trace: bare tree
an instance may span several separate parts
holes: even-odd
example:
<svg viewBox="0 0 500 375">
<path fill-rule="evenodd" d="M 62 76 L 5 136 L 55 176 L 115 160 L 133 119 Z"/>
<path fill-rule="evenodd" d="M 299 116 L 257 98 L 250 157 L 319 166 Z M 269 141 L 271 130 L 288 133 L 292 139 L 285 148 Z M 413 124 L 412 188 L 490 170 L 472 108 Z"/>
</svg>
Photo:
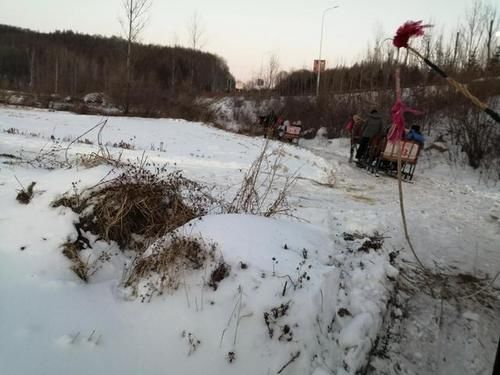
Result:
<svg viewBox="0 0 500 375">
<path fill-rule="evenodd" d="M 384 33 L 383 25 L 379 22 L 375 25 L 374 30 L 374 40 L 373 53 L 371 56 L 371 60 L 375 63 L 381 63 L 383 58 L 384 53 L 383 49 L 384 47 L 383 42 L 385 31 Z"/>
<path fill-rule="evenodd" d="M 481 0 L 476 0 L 467 11 L 465 23 L 463 28 L 466 42 L 465 47 L 466 56 L 467 60 L 467 64 L 470 68 L 474 63 L 477 58 L 480 46 L 480 42 L 483 37 L 484 31 L 484 27 L 482 20 L 483 4 Z"/>
<path fill-rule="evenodd" d="M 485 66 L 488 60 L 488 58 L 492 35 L 495 26 L 498 26 L 497 11 L 495 6 L 480 0 L 475 0 L 473 4 L 467 9 L 465 17 L 465 22 L 462 27 L 465 43 L 466 63 L 469 65 L 476 63 Z"/>
<path fill-rule="evenodd" d="M 32 92 L 35 88 L 35 79 L 36 75 L 35 68 L 35 63 L 36 59 L 35 55 L 35 51 L 33 48 L 30 53 L 30 77 L 29 86 Z"/>
<path fill-rule="evenodd" d="M 204 33 L 205 33 L 201 18 L 196 10 L 193 15 L 188 24 L 188 34 L 189 44 L 194 50 L 203 48 L 204 42 Z M 190 78 L 190 82 L 191 88 L 193 88 L 195 75 L 195 66 L 194 57 L 192 57 L 190 71 L 191 71 Z"/>
<path fill-rule="evenodd" d="M 203 25 L 202 20 L 197 11 L 195 11 L 188 25 L 188 30 L 189 44 L 194 50 L 203 48 L 204 44 L 204 40 L 205 32 Z"/>
<path fill-rule="evenodd" d="M 124 30 L 125 37 L 127 41 L 126 76 L 125 110 L 125 114 L 129 113 L 131 77 L 132 46 L 139 38 L 147 22 L 147 13 L 152 4 L 152 0 L 123 0 L 123 8 L 125 15 L 120 21 Z"/>
<path fill-rule="evenodd" d="M 485 17 L 489 22 L 489 26 L 487 31 L 486 48 L 486 64 L 490 64 L 489 63 L 492 57 L 492 44 L 495 30 L 498 30 L 500 26 L 500 21 L 497 13 L 497 9 L 492 6 L 487 8 Z"/>
<path fill-rule="evenodd" d="M 265 81 L 265 86 L 268 90 L 272 88 L 276 85 L 277 81 L 278 74 L 280 70 L 280 64 L 279 59 L 277 55 L 273 53 L 269 58 L 266 74 Z"/>
</svg>

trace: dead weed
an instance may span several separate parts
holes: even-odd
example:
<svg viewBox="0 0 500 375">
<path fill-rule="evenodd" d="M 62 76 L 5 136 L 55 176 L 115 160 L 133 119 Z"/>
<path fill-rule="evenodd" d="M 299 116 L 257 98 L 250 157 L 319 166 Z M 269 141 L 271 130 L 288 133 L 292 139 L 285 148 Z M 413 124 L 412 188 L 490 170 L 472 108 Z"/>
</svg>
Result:
<svg viewBox="0 0 500 375">
<path fill-rule="evenodd" d="M 65 196 L 53 203 L 54 208 L 60 205 L 69 207 L 80 215 L 81 228 L 85 231 L 90 231 L 106 241 L 114 241 L 123 249 L 143 250 L 154 240 L 193 219 L 207 213 L 209 207 L 213 202 L 205 192 L 201 185 L 183 177 L 181 173 L 172 173 L 163 178 L 158 174 L 152 173 L 141 167 L 128 166 L 124 173 L 116 178 L 84 191 L 69 196 Z"/>
<path fill-rule="evenodd" d="M 297 175 L 287 176 L 284 177 L 279 175 L 279 170 L 283 168 L 282 163 L 283 157 L 285 153 L 282 147 L 270 152 L 268 151 L 269 141 L 266 141 L 260 153 L 250 167 L 243 179 L 242 184 L 228 207 L 228 213 L 246 213 L 268 217 L 274 216 L 279 214 L 290 215 L 292 210 L 288 201 L 289 194 L 297 179 Z"/>
<path fill-rule="evenodd" d="M 156 242 L 143 254 L 138 257 L 129 268 L 125 276 L 123 284 L 126 288 L 131 287 L 134 295 L 139 295 L 142 302 L 148 302 L 156 295 L 161 295 L 168 290 L 176 290 L 181 283 L 185 283 L 185 274 L 190 271 L 197 270 L 207 267 L 211 264 L 216 270 L 220 267 L 215 264 L 224 264 L 220 259 L 216 262 L 216 244 L 207 244 L 200 239 L 171 234 L 162 238 Z"/>
</svg>

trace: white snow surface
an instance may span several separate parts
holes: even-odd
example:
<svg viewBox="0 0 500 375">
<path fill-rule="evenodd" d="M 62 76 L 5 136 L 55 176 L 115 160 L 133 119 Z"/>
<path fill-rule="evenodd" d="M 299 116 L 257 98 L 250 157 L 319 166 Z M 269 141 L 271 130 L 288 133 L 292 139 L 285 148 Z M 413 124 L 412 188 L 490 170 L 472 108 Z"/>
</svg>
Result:
<svg viewBox="0 0 500 375">
<path fill-rule="evenodd" d="M 127 299 L 120 285 L 124 268 L 131 258 L 113 245 L 93 238 L 89 259 L 95 259 L 103 250 L 113 253 L 112 259 L 84 285 L 69 268 L 69 261 L 62 255 L 61 244 L 77 237 L 73 224 L 79 218 L 67 208 L 51 208 L 50 203 L 71 189 L 74 181 L 79 189 L 94 185 L 110 172 L 110 167 L 41 169 L 26 165 L 0 164 L 0 328 L 0 374 L 256 374 L 344 374 L 354 374 L 363 368 L 380 328 L 397 270 L 389 264 L 387 252 L 401 249 L 403 257 L 410 259 L 401 229 L 395 179 L 375 178 L 349 165 L 347 141 L 302 140 L 302 148 L 286 145 L 280 175 L 298 174 L 299 179 L 290 196 L 295 216 L 302 219 L 280 218 L 271 219 L 248 215 L 211 215 L 184 225 L 179 231 L 214 243 L 232 270 L 216 291 L 204 286 L 202 269 L 185 276 L 184 287 L 146 303 Z M 479 184 L 472 170 L 453 171 L 444 163 L 423 162 L 417 168 L 415 184 L 404 184 L 410 233 L 424 263 L 441 262 L 461 270 L 491 275 L 500 269 L 500 224 L 497 216 L 500 196 L 499 188 Z M 182 170 L 187 177 L 208 184 L 229 198 L 241 181 L 243 175 L 262 148 L 264 140 L 227 133 L 202 124 L 178 120 L 111 117 L 102 135 L 114 156 L 122 152 L 122 159 L 139 160 L 144 153 L 152 163 L 166 164 L 169 171 Z M 2 106 L 0 110 L 0 153 L 34 157 L 58 142 L 64 146 L 97 123 L 101 117 Z M 358 250 L 364 239 L 345 242 L 342 232 L 372 233 L 378 231 L 387 237 L 384 249 L 366 253 Z M 20 205 L 15 199 L 18 180 L 24 185 L 36 180 L 34 199 L 28 205 Z M 263 313 L 288 302 L 288 312 L 274 322 L 272 339 L 263 320 Z M 98 146 L 76 143 L 68 150 L 69 158 L 96 151 Z M 135 148 L 127 151 L 111 146 L 124 140 Z M 284 325 L 290 326 L 293 336 L 279 338 Z M 193 350 L 187 339 L 189 333 L 201 343 Z M 81 138 L 96 141 L 96 130 Z M 236 359 L 230 364 L 226 356 L 234 351 Z M 297 282 L 304 270 L 310 278 Z M 465 315 L 468 319 L 477 318 L 472 310 Z M 271 143 L 271 149 L 277 149 L 279 143 Z M 288 280 L 288 287 L 283 297 L 284 284 Z M 5 132 L 14 127 L 16 135 Z"/>
</svg>

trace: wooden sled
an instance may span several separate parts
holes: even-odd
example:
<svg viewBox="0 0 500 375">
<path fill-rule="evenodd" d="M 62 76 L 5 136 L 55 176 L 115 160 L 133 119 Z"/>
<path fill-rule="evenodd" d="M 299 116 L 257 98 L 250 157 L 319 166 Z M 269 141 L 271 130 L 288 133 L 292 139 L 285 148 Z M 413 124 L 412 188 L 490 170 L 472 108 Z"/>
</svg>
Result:
<svg viewBox="0 0 500 375">
<path fill-rule="evenodd" d="M 371 171 L 377 174 L 379 171 L 383 171 L 390 175 L 395 176 L 397 175 L 397 166 L 399 154 L 399 149 L 401 146 L 401 172 L 403 180 L 412 181 L 421 147 L 419 143 L 409 140 L 401 140 L 401 141 L 393 143 L 386 141 L 382 151 L 371 164 Z"/>
</svg>

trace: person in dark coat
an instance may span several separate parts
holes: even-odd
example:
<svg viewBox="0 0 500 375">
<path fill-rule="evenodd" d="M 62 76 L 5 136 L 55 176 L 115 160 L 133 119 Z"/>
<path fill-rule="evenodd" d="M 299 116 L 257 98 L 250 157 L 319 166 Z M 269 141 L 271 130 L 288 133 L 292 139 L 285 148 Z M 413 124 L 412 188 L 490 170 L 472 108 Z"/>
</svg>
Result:
<svg viewBox="0 0 500 375">
<path fill-rule="evenodd" d="M 264 117 L 262 123 L 260 124 L 264 125 L 264 138 L 266 138 L 269 136 L 273 136 L 270 134 L 273 130 L 278 118 L 274 110 L 271 110 L 271 111 L 268 115 Z"/>
<path fill-rule="evenodd" d="M 370 114 L 366 120 L 362 129 L 360 142 L 359 143 L 359 147 L 356 156 L 358 163 L 362 160 L 367 152 L 369 143 L 371 139 L 382 134 L 384 129 L 382 119 L 380 115 L 376 109 L 373 109 Z"/>
</svg>

